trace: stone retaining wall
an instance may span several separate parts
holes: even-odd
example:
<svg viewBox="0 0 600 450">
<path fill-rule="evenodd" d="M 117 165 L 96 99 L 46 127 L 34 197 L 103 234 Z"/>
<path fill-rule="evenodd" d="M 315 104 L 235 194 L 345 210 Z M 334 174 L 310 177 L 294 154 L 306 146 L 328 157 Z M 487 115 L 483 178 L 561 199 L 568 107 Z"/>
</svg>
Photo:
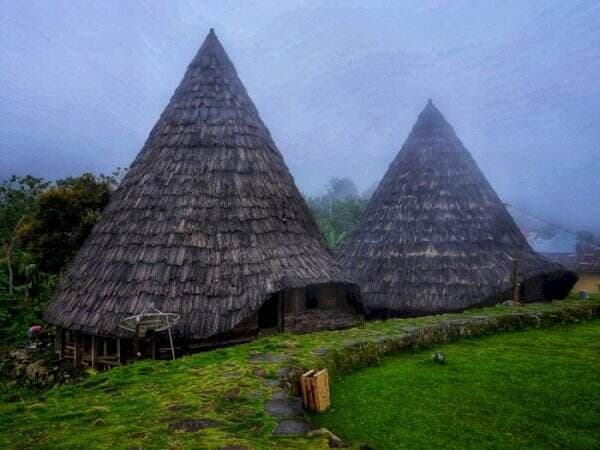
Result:
<svg viewBox="0 0 600 450">
<path fill-rule="evenodd" d="M 362 340 L 350 341 L 335 349 L 324 348 L 315 350 L 315 366 L 326 367 L 332 376 L 354 370 L 358 368 L 377 365 L 383 356 L 419 348 L 426 348 L 455 341 L 465 337 L 476 337 L 510 331 L 544 327 L 557 324 L 569 324 L 600 317 L 600 306 L 596 303 L 584 304 L 550 312 L 515 312 L 495 315 L 442 319 L 436 324 L 421 326 L 407 326 L 398 320 L 398 334 L 379 336 Z M 284 381 L 293 396 L 299 393 L 299 377 L 305 368 L 295 367 L 286 371 Z"/>
</svg>

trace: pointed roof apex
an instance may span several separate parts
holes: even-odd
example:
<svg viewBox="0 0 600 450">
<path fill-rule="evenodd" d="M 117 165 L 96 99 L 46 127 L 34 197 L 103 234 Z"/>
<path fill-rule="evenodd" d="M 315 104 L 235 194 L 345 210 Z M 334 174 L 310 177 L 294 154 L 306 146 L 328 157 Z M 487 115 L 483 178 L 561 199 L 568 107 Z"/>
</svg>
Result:
<svg viewBox="0 0 600 450">
<path fill-rule="evenodd" d="M 425 107 L 419 115 L 418 119 L 413 128 L 413 130 L 427 129 L 436 128 L 447 128 L 451 129 L 451 127 L 446 120 L 443 115 L 439 110 L 433 103 L 431 99 L 429 99 Z"/>
<path fill-rule="evenodd" d="M 235 72 L 235 69 L 230 59 L 215 33 L 214 28 L 210 28 L 209 32 L 206 37 L 202 45 L 190 65 L 190 67 L 199 66 L 203 66 L 207 64 L 211 64 L 211 60 L 215 59 L 221 63 L 222 67 Z"/>
</svg>

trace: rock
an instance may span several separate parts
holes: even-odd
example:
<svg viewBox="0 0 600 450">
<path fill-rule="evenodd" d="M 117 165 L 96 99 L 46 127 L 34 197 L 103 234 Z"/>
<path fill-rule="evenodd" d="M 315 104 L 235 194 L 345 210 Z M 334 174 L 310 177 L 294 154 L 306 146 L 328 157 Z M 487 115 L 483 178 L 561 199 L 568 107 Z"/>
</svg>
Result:
<svg viewBox="0 0 600 450">
<path fill-rule="evenodd" d="M 240 397 L 241 389 L 238 387 L 227 390 L 223 393 L 222 397 L 226 400 L 227 400 L 231 401 L 239 398 Z"/>
<path fill-rule="evenodd" d="M 399 326 L 398 329 L 399 331 L 404 332 L 409 334 L 413 334 L 421 330 L 422 328 L 423 327 L 413 326 Z"/>
<path fill-rule="evenodd" d="M 171 404 L 167 406 L 167 410 L 170 412 L 178 412 L 189 408 L 189 406 L 182 404 Z"/>
<path fill-rule="evenodd" d="M 26 369 L 26 376 L 31 380 L 40 380 L 46 377 L 48 373 L 48 369 L 45 365 L 45 360 L 38 360 L 33 363 L 28 365 Z"/>
<path fill-rule="evenodd" d="M 222 377 L 226 377 L 228 378 L 235 377 L 239 377 L 241 376 L 241 372 L 239 371 L 230 371 L 228 372 L 224 372 L 222 373 Z"/>
<path fill-rule="evenodd" d="M 262 393 L 261 392 L 256 390 L 253 390 L 249 393 L 248 398 L 248 399 L 252 401 L 260 399 L 262 397 Z"/>
<path fill-rule="evenodd" d="M 177 430 L 187 432 L 194 432 L 202 429 L 209 428 L 213 428 L 221 426 L 221 422 L 211 419 L 189 419 L 177 422 L 170 425 L 169 428 L 173 430 Z"/>
<path fill-rule="evenodd" d="M 344 441 L 326 428 L 321 428 L 317 430 L 311 431 L 307 434 L 308 437 L 317 436 L 326 436 L 328 439 L 328 444 L 329 448 L 346 448 L 350 445 Z"/>
<path fill-rule="evenodd" d="M 270 379 L 266 379 L 263 381 L 263 385 L 267 387 L 282 387 L 282 382 L 279 380 Z"/>
<path fill-rule="evenodd" d="M 267 370 L 263 368 L 254 368 L 252 372 L 253 374 L 254 375 L 261 378 L 266 378 L 268 374 Z"/>
<path fill-rule="evenodd" d="M 444 354 L 444 353 L 437 351 L 433 353 L 431 357 L 432 361 L 433 362 L 437 364 L 442 364 L 442 365 L 446 363 L 446 358 Z"/>
<path fill-rule="evenodd" d="M 249 360 L 255 362 L 261 362 L 274 363 L 283 361 L 285 358 L 282 356 L 269 353 L 257 353 L 250 355 Z"/>
<path fill-rule="evenodd" d="M 277 377 L 281 379 L 287 379 L 298 371 L 298 369 L 291 367 L 284 367 L 277 370 Z"/>
<path fill-rule="evenodd" d="M 324 348 L 317 348 L 313 350 L 313 353 L 320 356 L 324 356 L 330 353 L 331 351 L 330 349 Z"/>
<path fill-rule="evenodd" d="M 299 398 L 286 398 L 288 399 L 269 400 L 266 404 L 266 410 L 269 415 L 276 417 L 287 417 L 302 416 L 303 414 L 302 400 Z"/>
<path fill-rule="evenodd" d="M 276 428 L 273 432 L 274 435 L 295 435 L 297 436 L 304 435 L 311 431 L 312 427 L 310 423 L 303 419 L 287 419 L 279 422 Z"/>
<path fill-rule="evenodd" d="M 272 394 L 271 399 L 274 400 L 282 400 L 287 399 L 289 398 L 289 394 L 283 390 L 278 390 Z"/>
<path fill-rule="evenodd" d="M 497 306 L 506 307 L 518 307 L 523 306 L 521 303 L 513 301 L 514 300 L 508 300 L 498 304 Z"/>
</svg>

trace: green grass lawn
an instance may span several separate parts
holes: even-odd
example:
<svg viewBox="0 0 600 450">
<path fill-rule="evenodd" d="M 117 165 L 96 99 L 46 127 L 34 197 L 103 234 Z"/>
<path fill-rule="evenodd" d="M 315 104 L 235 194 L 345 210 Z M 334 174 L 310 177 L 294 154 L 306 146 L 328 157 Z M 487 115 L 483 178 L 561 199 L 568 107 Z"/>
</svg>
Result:
<svg viewBox="0 0 600 450">
<path fill-rule="evenodd" d="M 500 444 L 544 446 L 591 446 L 599 440 L 590 430 L 599 428 L 599 366 L 600 320 L 591 325 L 584 322 L 562 330 L 507 333 L 496 338 L 475 339 L 446 347 L 450 362 L 442 368 L 428 362 L 430 351 L 389 359 L 380 367 L 340 378 L 336 376 L 379 361 L 370 352 L 384 340 L 404 337 L 407 327 L 430 327 L 448 320 L 483 315 L 500 319 L 521 312 L 540 312 L 560 319 L 562 311 L 598 308 L 600 296 L 588 301 L 571 300 L 518 307 L 491 307 L 454 314 L 370 322 L 357 328 L 300 335 L 283 333 L 244 344 L 186 356 L 173 361 L 144 361 L 94 374 L 79 384 L 61 386 L 45 391 L 27 391 L 0 380 L 0 448 L 147 449 L 216 449 L 228 446 L 242 446 L 248 449 L 294 448 L 313 449 L 327 448 L 326 437 L 281 437 L 271 435 L 277 420 L 266 414 L 265 403 L 277 389 L 263 377 L 275 379 L 280 368 L 329 367 L 332 375 L 335 411 L 317 419 L 349 439 L 366 442 L 386 448 L 386 439 L 413 445 L 456 443 L 478 447 L 490 436 L 501 439 Z M 187 419 L 214 420 L 220 425 L 193 432 L 183 432 L 173 426 Z M 367 360 L 359 359 L 347 346 L 359 342 L 369 343 Z M 366 374 L 370 381 L 363 386 L 374 390 L 362 396 L 353 381 Z M 254 360 L 256 353 L 281 356 L 278 362 Z M 351 398 L 365 402 L 359 405 L 347 403 Z M 347 410 L 353 417 L 342 415 Z"/>
<path fill-rule="evenodd" d="M 475 339 L 468 339 L 438 347 L 447 357 L 447 365 L 438 365 L 431 361 L 431 351 L 420 351 L 385 358 L 380 366 L 361 370 L 338 378 L 332 388 L 332 408 L 326 413 L 314 416 L 314 421 L 355 444 L 366 444 L 376 449 L 417 448 L 600 448 L 600 319 L 583 324 L 517 332 Z"/>
</svg>

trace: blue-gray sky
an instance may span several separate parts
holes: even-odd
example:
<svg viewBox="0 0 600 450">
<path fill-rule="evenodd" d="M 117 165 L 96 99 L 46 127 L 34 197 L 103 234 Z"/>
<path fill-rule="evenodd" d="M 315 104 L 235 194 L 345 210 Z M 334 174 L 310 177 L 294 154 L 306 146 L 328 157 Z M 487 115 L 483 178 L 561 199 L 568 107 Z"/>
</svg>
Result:
<svg viewBox="0 0 600 450">
<path fill-rule="evenodd" d="M 37 175 L 52 179 L 88 171 L 106 173 L 133 160 L 211 26 L 215 28 L 303 193 L 317 194 L 331 176 L 350 176 L 362 191 L 380 180 L 430 96 L 443 112 L 503 200 L 571 228 L 600 229 L 600 1 L 481 1 L 477 0 L 363 1 L 260 1 L 128 0 L 96 1 L 0 0 L 0 180 L 13 173 Z"/>
</svg>

